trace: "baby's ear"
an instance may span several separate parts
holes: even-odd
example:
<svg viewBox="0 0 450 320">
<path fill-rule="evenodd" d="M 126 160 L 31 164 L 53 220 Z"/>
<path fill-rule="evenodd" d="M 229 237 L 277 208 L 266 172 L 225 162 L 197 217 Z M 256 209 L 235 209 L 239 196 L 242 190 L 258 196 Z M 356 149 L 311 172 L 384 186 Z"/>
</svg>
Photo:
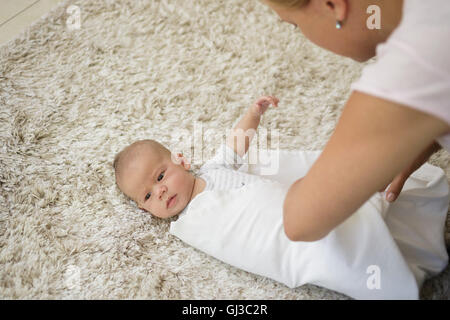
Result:
<svg viewBox="0 0 450 320">
<path fill-rule="evenodd" d="M 182 153 L 171 153 L 171 158 L 173 162 L 173 163 L 182 165 L 187 171 L 190 167 L 190 163 L 189 160 L 185 157 L 184 157 Z"/>
<path fill-rule="evenodd" d="M 182 164 L 186 170 L 189 170 L 191 166 L 191 165 L 188 159 L 184 157 L 182 157 Z"/>
</svg>

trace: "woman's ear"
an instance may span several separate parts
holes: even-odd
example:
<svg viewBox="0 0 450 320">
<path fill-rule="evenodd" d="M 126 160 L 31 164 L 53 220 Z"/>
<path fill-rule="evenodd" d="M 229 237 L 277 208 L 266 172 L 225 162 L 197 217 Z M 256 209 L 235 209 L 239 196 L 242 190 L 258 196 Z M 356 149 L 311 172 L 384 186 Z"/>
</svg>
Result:
<svg viewBox="0 0 450 320">
<path fill-rule="evenodd" d="M 325 0 L 326 5 L 330 11 L 331 10 L 332 10 L 336 20 L 341 22 L 345 20 L 346 20 L 347 16 L 348 8 L 348 1 L 346 0 Z"/>
</svg>

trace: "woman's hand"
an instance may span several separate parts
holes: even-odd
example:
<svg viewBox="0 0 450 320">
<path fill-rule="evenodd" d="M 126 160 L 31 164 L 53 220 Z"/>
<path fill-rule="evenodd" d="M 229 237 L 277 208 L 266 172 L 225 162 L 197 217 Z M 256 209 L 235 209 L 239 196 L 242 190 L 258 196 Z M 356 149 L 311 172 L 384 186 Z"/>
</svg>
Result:
<svg viewBox="0 0 450 320">
<path fill-rule="evenodd" d="M 434 142 L 426 148 L 411 164 L 394 178 L 390 184 L 383 187 L 379 192 L 383 192 L 385 190 L 386 198 L 387 201 L 392 202 L 396 200 L 409 176 L 424 164 L 430 157 L 434 153 L 441 149 L 441 147 L 438 143 Z M 388 185 L 389 185 L 388 191 L 386 189 Z"/>
<path fill-rule="evenodd" d="M 254 115 L 261 116 L 265 113 L 267 109 L 270 105 L 271 103 L 274 107 L 278 107 L 279 99 L 273 96 L 262 96 L 251 106 L 251 110 Z"/>
</svg>

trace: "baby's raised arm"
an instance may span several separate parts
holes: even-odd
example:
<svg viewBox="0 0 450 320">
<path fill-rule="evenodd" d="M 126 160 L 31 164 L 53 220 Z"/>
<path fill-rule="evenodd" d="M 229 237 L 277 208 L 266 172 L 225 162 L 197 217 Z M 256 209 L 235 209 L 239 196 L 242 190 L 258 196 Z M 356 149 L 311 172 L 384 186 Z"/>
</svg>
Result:
<svg viewBox="0 0 450 320">
<path fill-rule="evenodd" d="M 245 114 L 227 137 L 226 144 L 231 148 L 241 157 L 245 155 L 249 147 L 251 141 L 253 137 L 260 122 L 261 117 L 272 103 L 274 107 L 278 106 L 279 99 L 273 96 L 262 96 L 253 103 L 249 108 Z"/>
</svg>

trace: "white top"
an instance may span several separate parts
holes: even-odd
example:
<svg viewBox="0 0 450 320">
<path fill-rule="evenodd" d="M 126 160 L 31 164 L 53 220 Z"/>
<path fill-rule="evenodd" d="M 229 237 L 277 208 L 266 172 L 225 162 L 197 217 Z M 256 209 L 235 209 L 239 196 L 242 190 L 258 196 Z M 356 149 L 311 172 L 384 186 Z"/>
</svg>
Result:
<svg viewBox="0 0 450 320">
<path fill-rule="evenodd" d="M 229 190 L 243 187 L 248 184 L 266 179 L 260 176 L 243 172 L 237 170 L 246 162 L 226 144 L 222 144 L 217 150 L 214 156 L 209 160 L 203 164 L 196 175 L 198 177 L 202 178 L 206 183 L 204 191 L 211 190 Z M 185 213 L 189 206 L 188 204 L 180 214 Z"/>
<path fill-rule="evenodd" d="M 242 172 L 237 170 L 244 164 L 244 160 L 228 146 L 225 144 L 221 144 L 214 157 L 207 161 L 200 169 L 197 175 L 206 181 L 206 185 L 205 190 L 223 190 L 239 188 L 249 183 L 262 179 L 262 177 Z"/>
<path fill-rule="evenodd" d="M 402 20 L 385 43 L 379 44 L 376 49 L 376 62 L 365 67 L 359 80 L 352 84 L 351 89 L 360 91 L 368 94 L 399 103 L 435 116 L 450 124 L 450 5 L 448 0 L 435 0 L 431 1 L 417 0 L 404 0 Z M 450 152 L 450 130 L 449 133 L 436 139 L 446 150 Z M 383 22 L 383 15 L 380 20 Z"/>
</svg>

